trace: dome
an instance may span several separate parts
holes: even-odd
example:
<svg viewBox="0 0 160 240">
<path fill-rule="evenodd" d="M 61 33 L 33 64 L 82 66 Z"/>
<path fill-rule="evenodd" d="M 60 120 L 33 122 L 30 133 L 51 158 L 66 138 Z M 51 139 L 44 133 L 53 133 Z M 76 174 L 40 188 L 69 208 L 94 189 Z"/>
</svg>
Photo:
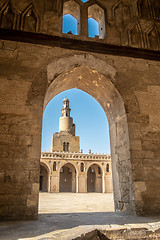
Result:
<svg viewBox="0 0 160 240">
<path fill-rule="evenodd" d="M 69 99 L 68 98 L 64 98 L 63 101 L 64 102 L 69 102 Z"/>
</svg>

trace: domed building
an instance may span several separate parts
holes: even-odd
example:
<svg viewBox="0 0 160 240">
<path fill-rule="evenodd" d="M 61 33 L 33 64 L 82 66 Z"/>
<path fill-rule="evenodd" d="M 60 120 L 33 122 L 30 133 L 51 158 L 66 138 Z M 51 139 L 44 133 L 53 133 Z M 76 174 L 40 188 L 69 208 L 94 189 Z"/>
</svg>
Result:
<svg viewBox="0 0 160 240">
<path fill-rule="evenodd" d="M 93 154 L 90 149 L 89 154 L 83 154 L 82 150 L 80 151 L 79 141 L 79 137 L 75 135 L 75 124 L 73 123 L 73 119 L 70 115 L 69 100 L 66 98 L 63 100 L 62 115 L 59 120 L 59 132 L 53 133 L 51 148 L 50 152 L 41 152 L 40 169 L 40 191 L 56 192 L 66 192 L 85 193 L 89 192 L 110 193 L 112 192 L 112 178 L 111 163 L 111 159 L 110 155 L 104 154 Z"/>
</svg>

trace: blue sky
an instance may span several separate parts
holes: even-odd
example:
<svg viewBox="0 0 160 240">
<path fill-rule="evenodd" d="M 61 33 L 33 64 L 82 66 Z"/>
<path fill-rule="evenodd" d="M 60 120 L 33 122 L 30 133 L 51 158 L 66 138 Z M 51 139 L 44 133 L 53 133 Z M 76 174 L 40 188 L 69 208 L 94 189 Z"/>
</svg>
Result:
<svg viewBox="0 0 160 240">
<path fill-rule="evenodd" d="M 42 138 L 42 151 L 49 151 L 50 149 L 52 137 L 53 132 L 59 132 L 59 119 L 61 116 L 62 101 L 66 96 L 70 100 L 71 116 L 73 120 L 76 125 L 76 135 L 80 137 L 80 147 L 84 153 L 88 153 L 89 149 L 94 153 L 110 153 L 109 129 L 106 115 L 104 111 L 98 102 L 92 97 L 88 94 L 80 90 L 76 89 L 70 89 L 59 94 L 50 101 L 46 107 L 43 117 Z"/>
<path fill-rule="evenodd" d="M 70 31 L 75 35 L 77 35 L 77 21 L 74 17 L 69 14 L 67 14 L 63 16 L 63 33 L 68 33 Z M 96 22 L 93 18 L 89 18 L 88 21 L 88 36 L 90 37 L 94 37 L 95 35 L 99 35 L 99 27 L 98 22 Z"/>
</svg>

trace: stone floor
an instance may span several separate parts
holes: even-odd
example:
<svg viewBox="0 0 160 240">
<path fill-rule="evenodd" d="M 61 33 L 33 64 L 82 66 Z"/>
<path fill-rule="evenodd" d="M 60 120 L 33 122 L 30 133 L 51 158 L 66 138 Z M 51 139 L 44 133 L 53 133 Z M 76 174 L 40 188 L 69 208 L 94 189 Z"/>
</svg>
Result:
<svg viewBox="0 0 160 240">
<path fill-rule="evenodd" d="M 147 218 L 141 217 L 129 216 L 114 212 L 113 202 L 113 198 L 112 194 L 105 194 L 93 193 L 85 194 L 63 193 L 56 194 L 50 193 L 40 193 L 39 215 L 39 219 L 36 221 L 27 221 L 5 222 L 0 222 L 0 240 L 14 240 L 31 239 L 35 240 L 40 239 L 45 239 L 70 240 L 75 238 L 83 233 L 86 233 L 94 229 L 118 229 L 126 227 L 144 227 L 149 229 L 154 230 L 160 227 L 160 217 L 153 217 Z"/>
</svg>

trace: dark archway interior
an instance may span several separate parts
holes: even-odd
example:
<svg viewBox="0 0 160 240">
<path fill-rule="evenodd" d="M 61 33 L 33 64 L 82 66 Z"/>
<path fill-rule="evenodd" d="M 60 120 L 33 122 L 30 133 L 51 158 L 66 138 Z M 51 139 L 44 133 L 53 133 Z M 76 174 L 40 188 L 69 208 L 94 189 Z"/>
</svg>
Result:
<svg viewBox="0 0 160 240">
<path fill-rule="evenodd" d="M 100 167 L 96 164 L 92 164 L 94 165 L 90 166 L 87 172 L 87 192 L 98 192 L 102 193 L 102 173 Z"/>
<path fill-rule="evenodd" d="M 72 192 L 72 172 L 70 168 L 66 166 L 63 166 L 60 171 L 60 192 Z"/>
<path fill-rule="evenodd" d="M 87 192 L 95 192 L 96 190 L 96 185 L 95 187 L 96 181 L 96 175 L 94 169 L 90 167 L 88 170 L 87 175 Z"/>
<path fill-rule="evenodd" d="M 48 190 L 48 174 L 47 170 L 44 166 L 40 165 L 40 179 L 39 190 L 42 191 L 47 192 Z"/>
<path fill-rule="evenodd" d="M 63 166 L 62 166 L 60 170 L 60 174 L 59 187 L 59 192 L 75 192 L 76 190 L 76 172 L 74 166 L 71 165 L 73 164 L 67 164 Z"/>
</svg>

